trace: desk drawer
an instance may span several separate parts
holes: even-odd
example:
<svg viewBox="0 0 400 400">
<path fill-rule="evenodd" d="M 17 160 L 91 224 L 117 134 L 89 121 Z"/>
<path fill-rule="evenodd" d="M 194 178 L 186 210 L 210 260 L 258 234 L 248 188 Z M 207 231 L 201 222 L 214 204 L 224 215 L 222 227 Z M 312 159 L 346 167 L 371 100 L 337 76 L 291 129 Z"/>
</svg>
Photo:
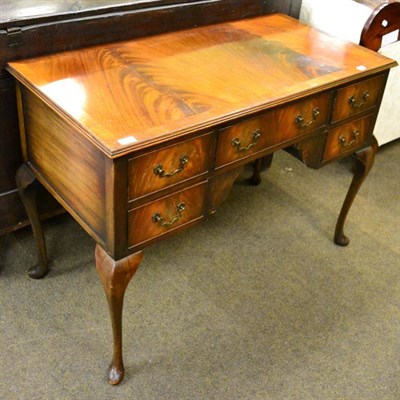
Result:
<svg viewBox="0 0 400 400">
<path fill-rule="evenodd" d="M 137 208 L 130 211 L 128 217 L 128 246 L 132 247 L 149 240 L 161 236 L 178 229 L 203 216 L 204 210 L 205 192 L 206 183 L 204 182 L 193 186 L 189 188 L 157 200 Z"/>
<path fill-rule="evenodd" d="M 175 145 L 134 158 L 129 161 L 129 200 L 143 196 L 206 172 L 208 160 L 208 152 L 210 139 L 210 135 L 208 134 Z"/>
<path fill-rule="evenodd" d="M 325 125 L 328 123 L 329 107 L 331 96 L 331 92 L 326 92 L 301 101 L 297 102 L 285 107 L 279 109 L 274 112 L 274 118 L 277 124 L 275 133 L 274 142 L 277 143 L 284 143 L 294 138 L 299 137 Z"/>
<path fill-rule="evenodd" d="M 327 161 L 341 155 L 355 150 L 367 141 L 370 135 L 373 124 L 374 115 L 372 115 L 353 121 L 332 130 L 328 134 L 322 161 Z"/>
<path fill-rule="evenodd" d="M 332 122 L 336 122 L 369 109 L 376 106 L 380 98 L 381 93 L 385 83 L 385 75 L 381 75 L 376 77 L 362 81 L 356 84 L 350 85 L 338 90 L 332 117 Z"/>
<path fill-rule="evenodd" d="M 296 137 L 301 136 L 309 132 L 326 124 L 328 116 L 330 93 L 325 93 L 313 97 L 273 111 L 270 111 L 259 117 L 239 123 L 221 130 L 219 133 L 216 157 L 216 168 L 237 160 L 245 158 L 253 154 L 271 147 L 278 146 L 287 142 Z"/>
<path fill-rule="evenodd" d="M 216 168 L 237 160 L 245 158 L 264 149 L 272 146 L 275 127 L 273 112 L 269 112 L 260 117 L 248 120 L 223 129 L 219 133 L 216 154 Z"/>
</svg>

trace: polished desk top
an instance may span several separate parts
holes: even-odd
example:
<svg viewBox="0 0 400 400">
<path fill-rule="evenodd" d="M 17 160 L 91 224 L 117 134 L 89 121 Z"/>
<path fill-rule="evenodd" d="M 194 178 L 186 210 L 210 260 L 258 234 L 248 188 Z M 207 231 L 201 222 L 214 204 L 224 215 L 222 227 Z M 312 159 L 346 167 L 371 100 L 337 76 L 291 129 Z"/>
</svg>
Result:
<svg viewBox="0 0 400 400">
<path fill-rule="evenodd" d="M 114 157 L 186 134 L 300 98 L 345 82 L 350 79 L 361 78 L 395 65 L 393 61 L 367 49 L 335 39 L 284 15 L 272 15 L 203 27 L 106 45 L 10 63 L 10 72 L 76 126 L 108 156 Z"/>
</svg>

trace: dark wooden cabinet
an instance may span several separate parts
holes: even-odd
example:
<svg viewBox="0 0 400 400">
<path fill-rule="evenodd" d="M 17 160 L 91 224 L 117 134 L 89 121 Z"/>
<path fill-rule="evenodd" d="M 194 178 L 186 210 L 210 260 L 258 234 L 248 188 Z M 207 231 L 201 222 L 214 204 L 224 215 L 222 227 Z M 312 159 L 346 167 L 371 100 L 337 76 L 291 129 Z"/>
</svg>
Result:
<svg viewBox="0 0 400 400">
<path fill-rule="evenodd" d="M 117 6 L 114 2 L 103 0 L 57 1 L 43 0 L 35 2 L 24 0 L 6 0 L 1 3 L 0 24 L 0 235 L 28 224 L 26 214 L 20 201 L 14 181 L 17 168 L 22 162 L 19 137 L 14 82 L 5 69 L 6 62 L 15 60 L 94 45 L 192 27 L 276 12 L 281 12 L 298 18 L 300 10 L 301 0 L 217 0 L 213 1 L 155 0 L 146 2 L 119 0 Z M 44 190 L 38 201 L 42 216 L 51 215 L 59 211 L 60 207 Z"/>
</svg>

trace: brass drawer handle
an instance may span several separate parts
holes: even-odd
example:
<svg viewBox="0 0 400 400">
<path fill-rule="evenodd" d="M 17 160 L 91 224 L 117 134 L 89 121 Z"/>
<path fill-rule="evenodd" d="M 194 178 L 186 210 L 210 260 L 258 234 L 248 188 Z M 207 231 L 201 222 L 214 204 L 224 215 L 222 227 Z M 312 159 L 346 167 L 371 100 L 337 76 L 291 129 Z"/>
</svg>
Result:
<svg viewBox="0 0 400 400">
<path fill-rule="evenodd" d="M 367 101 L 370 95 L 368 91 L 369 90 L 365 90 L 362 96 L 362 101 L 361 99 L 358 103 L 356 97 L 353 96 L 349 97 L 349 103 L 352 108 L 359 108 L 363 106 Z"/>
<path fill-rule="evenodd" d="M 320 110 L 319 107 L 315 107 L 312 112 L 312 121 L 311 119 L 308 123 L 304 122 L 304 119 L 302 115 L 300 114 L 296 116 L 295 121 L 300 128 L 306 128 L 310 126 L 314 123 L 315 123 L 318 118 L 320 114 Z"/>
<path fill-rule="evenodd" d="M 253 133 L 252 137 L 253 139 L 253 141 L 249 144 L 246 146 L 242 146 L 239 138 L 234 138 L 231 143 L 232 145 L 232 147 L 236 148 L 237 151 L 242 152 L 248 151 L 251 148 L 257 144 L 257 142 L 261 135 L 261 133 L 260 129 L 256 129 Z"/>
<path fill-rule="evenodd" d="M 152 219 L 153 222 L 158 224 L 163 227 L 168 227 L 174 224 L 181 219 L 183 211 L 185 210 L 185 204 L 182 202 L 176 206 L 177 211 L 177 215 L 170 220 L 169 221 L 165 221 L 164 217 L 162 217 L 160 213 L 157 212 L 153 214 Z"/>
<path fill-rule="evenodd" d="M 178 168 L 168 173 L 166 172 L 165 171 L 161 163 L 154 166 L 153 171 L 155 175 L 160 177 L 161 178 L 167 177 L 171 177 L 180 172 L 184 169 L 185 165 L 189 162 L 189 156 L 185 154 L 180 157 L 179 166 Z"/>
<path fill-rule="evenodd" d="M 360 133 L 358 130 L 354 130 L 353 133 L 353 137 L 351 141 L 347 143 L 346 142 L 346 138 L 342 135 L 338 138 L 339 144 L 343 147 L 348 147 L 352 145 L 356 142 L 358 137 Z"/>
</svg>

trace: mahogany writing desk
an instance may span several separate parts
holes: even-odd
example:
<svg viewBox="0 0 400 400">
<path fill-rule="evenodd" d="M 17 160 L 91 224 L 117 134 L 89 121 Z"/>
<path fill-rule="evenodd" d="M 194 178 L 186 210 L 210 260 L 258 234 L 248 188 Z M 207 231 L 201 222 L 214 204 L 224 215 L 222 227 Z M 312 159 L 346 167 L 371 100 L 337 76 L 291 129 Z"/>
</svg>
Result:
<svg viewBox="0 0 400 400">
<path fill-rule="evenodd" d="M 358 189 L 373 163 L 375 148 L 372 132 L 389 69 L 395 62 L 364 48 L 336 40 L 285 16 L 277 15 L 225 23 L 10 63 L 9 70 L 17 79 L 21 133 L 25 163 L 17 173 L 18 186 L 30 217 L 40 251 L 39 264 L 29 271 L 33 278 L 43 277 L 48 271 L 44 240 L 35 209 L 36 178 L 52 193 L 96 241 L 96 264 L 109 302 L 114 342 L 114 353 L 108 376 L 111 384 L 118 384 L 123 378 L 121 323 L 124 292 L 141 261 L 143 247 L 193 225 L 213 213 L 226 196 L 244 164 L 255 161 L 254 183 L 258 183 L 263 158 L 284 147 L 314 169 L 356 152 L 357 168 L 336 227 L 335 242 L 341 246 L 349 243 L 343 232 L 344 221 Z"/>
</svg>

